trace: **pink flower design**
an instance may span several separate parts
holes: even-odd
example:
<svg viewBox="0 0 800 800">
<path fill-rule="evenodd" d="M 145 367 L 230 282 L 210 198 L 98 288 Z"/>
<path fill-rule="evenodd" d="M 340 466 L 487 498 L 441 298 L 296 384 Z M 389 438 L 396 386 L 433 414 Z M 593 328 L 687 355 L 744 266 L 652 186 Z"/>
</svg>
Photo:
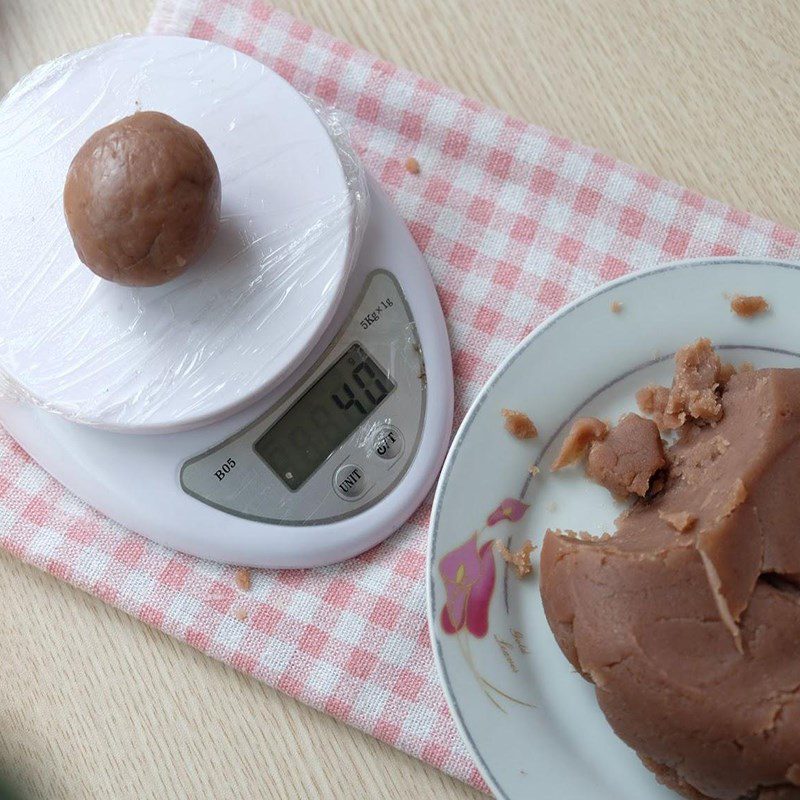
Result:
<svg viewBox="0 0 800 800">
<path fill-rule="evenodd" d="M 488 541 L 478 548 L 476 532 L 465 543 L 443 556 L 439 563 L 439 570 L 445 586 L 446 594 L 445 606 L 442 611 L 441 624 L 445 633 L 452 634 L 458 633 L 465 626 L 472 635 L 479 638 L 485 636 L 488 630 L 488 613 L 495 582 L 495 566 L 492 551 L 492 540 Z"/>
<path fill-rule="evenodd" d="M 506 498 L 500 504 L 487 518 L 487 526 L 493 526 L 506 519 L 513 522 L 517 522 L 522 518 L 529 507 L 529 505 L 521 501 L 514 498 Z"/>
</svg>

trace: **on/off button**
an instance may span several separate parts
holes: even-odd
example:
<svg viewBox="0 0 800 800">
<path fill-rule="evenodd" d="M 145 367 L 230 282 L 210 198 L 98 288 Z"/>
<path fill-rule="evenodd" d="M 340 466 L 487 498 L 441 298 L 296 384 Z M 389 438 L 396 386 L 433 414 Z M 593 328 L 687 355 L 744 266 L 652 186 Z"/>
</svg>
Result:
<svg viewBox="0 0 800 800">
<path fill-rule="evenodd" d="M 363 469 L 358 465 L 350 463 L 342 464 L 336 471 L 333 480 L 333 487 L 338 496 L 345 500 L 351 501 L 356 499 L 363 495 L 367 487 L 367 483 Z"/>
<path fill-rule="evenodd" d="M 404 445 L 403 437 L 399 429 L 392 425 L 384 425 L 377 430 L 372 439 L 372 446 L 373 452 L 381 458 L 387 460 L 392 460 L 401 455 Z"/>
</svg>

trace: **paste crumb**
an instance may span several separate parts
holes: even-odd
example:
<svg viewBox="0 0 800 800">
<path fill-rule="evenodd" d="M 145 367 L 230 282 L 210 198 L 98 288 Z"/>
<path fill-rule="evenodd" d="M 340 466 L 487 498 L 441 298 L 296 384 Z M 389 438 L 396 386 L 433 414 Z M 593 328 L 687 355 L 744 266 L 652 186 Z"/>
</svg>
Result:
<svg viewBox="0 0 800 800">
<path fill-rule="evenodd" d="M 648 385 L 638 390 L 635 395 L 638 408 L 642 413 L 652 417 L 658 428 L 663 431 L 680 428 L 686 421 L 686 412 L 668 413 L 667 408 L 670 398 L 670 389 L 664 386 Z"/>
<path fill-rule="evenodd" d="M 611 429 L 603 440 L 592 443 L 587 457 L 586 473 L 593 480 L 606 488 L 618 498 L 625 498 L 629 493 L 644 497 L 651 492 L 651 482 L 667 465 L 663 442 L 655 423 L 636 414 L 630 413 L 622 417 L 619 423 Z"/>
<path fill-rule="evenodd" d="M 724 387 L 733 375 L 737 374 L 737 368 L 731 362 L 725 362 L 721 364 L 718 376 L 720 385 Z"/>
<path fill-rule="evenodd" d="M 671 389 L 660 386 L 649 386 L 639 390 L 636 394 L 637 403 L 641 411 L 651 416 L 661 430 L 668 430 L 682 427 L 688 419 L 710 423 L 719 421 L 722 416 L 722 405 L 718 394 L 724 377 L 730 377 L 713 348 L 709 339 L 703 338 L 678 350 L 675 356 L 675 371 Z"/>
<path fill-rule="evenodd" d="M 245 609 L 239 608 L 234 611 L 234 616 L 237 620 L 242 621 L 246 620 L 248 616 L 248 612 Z"/>
<path fill-rule="evenodd" d="M 405 168 L 410 174 L 417 175 L 420 173 L 420 165 L 417 159 L 413 157 L 408 157 L 405 163 Z"/>
<path fill-rule="evenodd" d="M 532 572 L 531 555 L 535 547 L 530 540 L 525 540 L 519 550 L 511 551 L 501 539 L 495 539 L 495 546 L 504 561 L 514 568 L 519 578 L 523 578 Z"/>
<path fill-rule="evenodd" d="M 249 568 L 238 568 L 235 574 L 235 581 L 238 587 L 243 591 L 249 591 L 251 587 L 251 576 Z"/>
<path fill-rule="evenodd" d="M 722 415 L 722 408 L 717 391 L 720 381 L 721 363 L 708 338 L 701 338 L 677 351 L 675 358 L 675 374 L 667 408 L 668 413 L 673 414 L 683 411 L 692 419 L 706 421 L 718 421 Z"/>
<path fill-rule="evenodd" d="M 755 296 L 735 295 L 730 302 L 731 309 L 737 316 L 748 318 L 764 313 L 770 309 L 769 304 L 763 296 Z"/>
<path fill-rule="evenodd" d="M 578 418 L 572 425 L 559 453 L 551 467 L 551 471 L 555 472 L 575 462 L 584 456 L 588 448 L 595 442 L 605 439 L 610 428 L 605 422 L 593 417 Z"/>
<path fill-rule="evenodd" d="M 610 307 L 612 313 L 617 314 L 622 313 L 624 306 L 620 301 L 615 300 L 611 302 Z"/>
<path fill-rule="evenodd" d="M 529 473 L 532 477 L 534 477 L 540 473 L 540 468 L 534 464 L 531 464 L 528 469 Z"/>
<path fill-rule="evenodd" d="M 515 438 L 523 440 L 535 438 L 539 433 L 535 425 L 528 415 L 522 412 L 506 409 L 502 409 L 502 413 L 505 418 L 505 427 L 508 432 L 512 434 Z"/>
<path fill-rule="evenodd" d="M 685 511 L 681 512 L 674 512 L 670 513 L 659 511 L 658 516 L 675 530 L 681 533 L 689 532 L 695 525 L 698 519 L 696 515 Z"/>
<path fill-rule="evenodd" d="M 738 478 L 732 487 L 725 505 L 721 510 L 718 518 L 721 519 L 731 514 L 741 505 L 746 501 L 748 493 L 746 487 L 741 478 Z"/>
</svg>

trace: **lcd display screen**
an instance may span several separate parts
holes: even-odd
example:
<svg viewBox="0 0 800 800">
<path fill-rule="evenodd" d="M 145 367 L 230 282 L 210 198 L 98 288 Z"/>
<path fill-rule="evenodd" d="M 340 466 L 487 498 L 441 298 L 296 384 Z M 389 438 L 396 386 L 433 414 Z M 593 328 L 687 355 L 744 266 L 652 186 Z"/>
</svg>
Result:
<svg viewBox="0 0 800 800">
<path fill-rule="evenodd" d="M 297 490 L 322 464 L 396 388 L 395 384 L 383 369 L 360 344 L 354 343 L 295 403 L 254 445 L 255 452 L 261 457 L 291 491 Z"/>
</svg>

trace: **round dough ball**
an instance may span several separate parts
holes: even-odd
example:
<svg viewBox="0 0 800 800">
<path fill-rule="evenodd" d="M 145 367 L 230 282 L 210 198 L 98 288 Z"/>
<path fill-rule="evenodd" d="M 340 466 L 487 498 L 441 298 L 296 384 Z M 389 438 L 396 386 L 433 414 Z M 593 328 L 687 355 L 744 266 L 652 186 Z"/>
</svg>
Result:
<svg viewBox="0 0 800 800">
<path fill-rule="evenodd" d="M 148 111 L 136 113 L 99 130 L 88 139 L 75 156 L 68 170 L 64 193 L 64 208 L 68 227 L 80 260 L 102 278 L 127 286 L 152 286 L 164 283 L 180 275 L 207 250 L 218 228 L 221 190 L 218 167 L 210 150 L 199 134 L 166 114 Z"/>
</svg>

